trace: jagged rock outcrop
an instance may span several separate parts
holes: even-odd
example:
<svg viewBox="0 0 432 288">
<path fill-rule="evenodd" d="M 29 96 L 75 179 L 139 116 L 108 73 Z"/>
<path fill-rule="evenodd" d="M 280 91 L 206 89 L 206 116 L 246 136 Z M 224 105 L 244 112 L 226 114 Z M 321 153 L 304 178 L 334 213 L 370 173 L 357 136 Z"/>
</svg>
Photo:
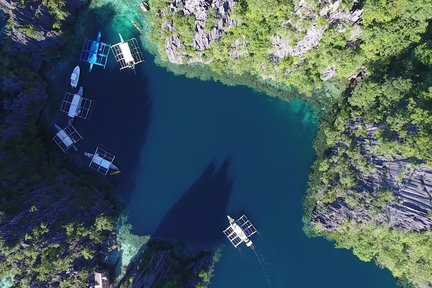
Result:
<svg viewBox="0 0 432 288">
<path fill-rule="evenodd" d="M 314 210 L 312 216 L 312 222 L 320 225 L 325 229 L 330 231 L 334 230 L 340 225 L 347 220 L 359 222 L 367 222 L 373 220 L 380 224 L 384 224 L 393 228 L 416 231 L 428 231 L 432 229 L 432 168 L 423 164 L 416 164 L 410 159 L 395 158 L 380 155 L 374 152 L 377 142 L 375 134 L 379 128 L 379 125 L 364 124 L 360 121 L 350 121 L 349 126 L 351 131 L 357 130 L 362 126 L 367 130 L 366 137 L 355 137 L 351 135 L 359 146 L 363 158 L 374 168 L 373 172 L 365 174 L 357 170 L 357 181 L 356 190 L 348 192 L 363 195 L 368 194 L 374 199 L 379 198 L 382 192 L 391 191 L 395 199 L 387 202 L 374 216 L 370 205 L 363 201 L 352 207 L 346 203 L 343 198 L 328 205 L 318 205 Z M 337 154 L 337 148 L 332 152 Z"/>
<path fill-rule="evenodd" d="M 213 261 L 213 251 L 208 249 L 199 249 L 187 246 L 187 245 L 160 240 L 151 240 L 143 250 L 145 251 L 137 254 L 135 261 L 132 262 L 128 268 L 125 276 L 120 283 L 119 288 L 124 283 L 129 283 L 129 287 L 144 287 L 148 288 L 167 287 L 186 288 L 195 287 L 198 283 L 202 283 L 203 279 L 199 276 L 201 272 L 207 272 L 212 269 Z"/>
<path fill-rule="evenodd" d="M 309 6 L 306 1 L 300 1 L 295 9 L 295 13 L 302 19 L 312 21 L 312 25 L 306 29 L 302 27 L 301 22 L 295 23 L 288 22 L 285 26 L 290 26 L 294 28 L 298 31 L 302 32 L 306 35 L 292 47 L 288 39 L 284 39 L 278 35 L 272 36 L 272 43 L 273 49 L 270 53 L 270 56 L 276 64 L 288 55 L 292 57 L 297 57 L 303 60 L 306 53 L 313 48 L 319 45 L 324 33 L 330 25 L 339 26 L 343 26 L 343 24 L 350 24 L 357 31 L 360 27 L 358 23 L 362 14 L 362 9 L 351 11 L 340 8 L 342 1 L 338 0 L 334 2 L 326 1 L 321 4 L 321 8 L 317 10 Z M 320 24 L 318 23 L 319 17 L 327 19 L 326 23 Z M 332 78 L 327 73 L 326 80 Z M 352 41 L 356 38 L 356 34 L 351 37 Z"/>
<path fill-rule="evenodd" d="M 45 1 L 39 0 L 26 1 L 0 0 L 0 20 L 2 20 L 0 50 L 2 57 L 0 73 L 1 100 L 0 113 L 0 169 L 2 176 L 0 182 L 0 275 L 13 277 L 16 287 L 83 287 L 89 272 L 84 269 L 93 269 L 115 244 L 115 237 L 110 230 L 111 217 L 115 214 L 114 202 L 107 196 L 108 185 L 102 185 L 93 178 L 89 179 L 74 170 L 73 164 L 66 159 L 59 160 L 57 156 L 47 152 L 47 143 L 43 142 L 37 123 L 39 116 L 47 101 L 47 84 L 41 76 L 41 65 L 59 56 L 60 48 L 64 42 L 60 28 L 73 23 L 75 10 L 88 0 Z"/>
<path fill-rule="evenodd" d="M 32 57 L 28 64 L 35 69 L 39 69 L 43 61 L 48 61 L 58 56 L 58 48 L 64 43 L 64 39 L 60 38 L 61 30 L 52 28 L 55 22 L 55 18 L 51 13 L 43 0 L 26 1 L 23 5 L 23 1 L 13 0 L 0 0 L 0 9 L 8 16 L 9 28 L 6 34 L 12 45 L 12 53 L 31 53 Z M 67 13 L 68 17 L 64 21 L 65 25 L 73 23 L 75 10 L 88 2 L 88 0 L 66 0 L 62 11 Z M 50 51 L 51 49 L 57 51 Z M 52 53 L 47 53 L 49 51 Z"/>
<path fill-rule="evenodd" d="M 41 0 L 28 1 L 6 0 L 0 0 L 0 9 L 6 19 L 5 28 L 0 36 L 2 43 L 2 57 L 8 59 L 3 62 L 11 67 L 3 67 L 3 72 L 0 78 L 0 85 L 3 89 L 0 120 L 3 124 L 0 130 L 0 138 L 12 136 L 23 129 L 29 121 L 35 121 L 46 100 L 46 85 L 38 73 L 42 63 L 49 61 L 59 56 L 59 49 L 64 43 L 60 29 L 54 29 L 55 17 L 51 15 L 45 2 Z M 74 23 L 76 9 L 88 2 L 88 0 L 66 0 L 62 11 L 68 15 L 64 21 L 64 25 Z"/>
<path fill-rule="evenodd" d="M 211 49 L 216 43 L 222 39 L 227 32 L 239 25 L 233 15 L 234 9 L 239 9 L 237 0 L 173 0 L 157 13 L 158 17 L 169 15 L 161 24 L 161 29 L 165 32 L 164 44 L 163 48 L 169 62 L 176 64 L 195 63 L 203 63 L 207 64 L 213 61 L 212 57 L 202 57 L 204 52 Z M 286 58 L 291 57 L 297 58 L 297 61 L 304 61 L 308 51 L 317 47 L 326 31 L 330 28 L 335 29 L 340 33 L 346 33 L 348 26 L 351 32 L 346 46 L 354 48 L 361 33 L 361 18 L 363 11 L 361 7 L 355 9 L 351 11 L 343 7 L 342 0 L 332 1 L 319 1 L 319 3 L 308 3 L 311 1 L 295 1 L 293 11 L 287 11 L 287 15 L 291 13 L 288 20 L 282 24 L 277 33 L 269 36 L 267 47 L 261 47 L 267 54 L 273 66 L 267 74 L 263 72 L 261 76 L 264 79 L 274 79 L 272 70 Z M 252 39 L 247 39 L 245 35 L 231 41 L 226 57 L 233 60 L 237 60 L 243 56 L 249 54 L 248 48 Z M 337 73 L 335 65 L 327 68 L 321 75 L 321 79 L 327 81 Z M 189 25 L 180 24 L 174 24 L 176 17 L 186 18 Z M 178 31 L 186 29 L 193 35 L 191 39 L 182 36 L 183 32 Z M 285 74 L 288 75 L 293 71 L 286 69 Z"/>
<path fill-rule="evenodd" d="M 24 277 L 30 287 L 57 287 L 65 279 L 77 277 L 83 267 L 96 267 L 101 259 L 105 258 L 109 251 L 115 247 L 115 235 L 105 231 L 105 236 L 102 243 L 97 243 L 89 237 L 82 237 L 76 241 L 72 241 L 72 237 L 67 235 L 66 227 L 60 224 L 76 223 L 85 227 L 90 227 L 99 215 L 113 215 L 115 206 L 106 198 L 106 194 L 95 188 L 84 192 L 75 185 L 76 176 L 62 169 L 57 176 L 62 178 L 44 182 L 28 187 L 28 182 L 24 180 L 13 186 L 19 194 L 24 193 L 29 196 L 15 208 L 15 213 L 5 213 L 0 221 L 0 242 L 4 241 L 6 245 L 13 248 L 13 254 L 19 254 L 30 255 L 34 253 L 39 256 L 51 247 L 61 246 L 66 248 L 59 257 L 63 259 L 69 258 L 71 262 L 68 269 L 45 281 L 37 280 L 38 271 L 26 270 L 26 273 L 20 273 L 14 276 L 14 281 L 19 283 Z M 94 254 L 91 259 L 85 260 L 80 253 L 83 246 Z M 28 265 L 26 259 L 22 259 L 22 263 L 16 263 L 20 268 Z M 62 193 L 58 193 L 59 183 L 69 183 L 62 187 Z M 79 208 L 80 202 L 87 203 L 85 209 Z M 4 187 L 5 183 L 1 183 L 0 187 Z M 0 258 L 4 255 L 0 251 Z M 22 197 L 20 194 L 14 197 Z M 16 243 L 20 244 L 14 247 Z"/>
<path fill-rule="evenodd" d="M 195 20 L 194 25 L 195 32 L 193 36 L 193 46 L 195 50 L 200 52 L 211 48 L 212 43 L 220 39 L 224 32 L 225 28 L 231 27 L 236 24 L 233 19 L 231 19 L 230 15 L 237 2 L 236 0 L 174 0 L 169 5 L 169 6 L 160 12 L 163 16 L 168 10 L 183 16 L 193 16 Z M 185 62 L 186 53 L 182 52 L 181 49 L 185 47 L 178 35 L 172 35 L 166 39 L 166 51 L 169 61 L 173 63 L 180 64 Z M 162 29 L 167 29 L 171 32 L 175 32 L 172 19 L 162 24 Z M 214 13 L 213 17 L 216 22 L 214 26 L 206 28 L 209 24 L 208 23 L 211 9 Z M 187 62 L 200 62 L 198 58 L 192 58 Z"/>
</svg>

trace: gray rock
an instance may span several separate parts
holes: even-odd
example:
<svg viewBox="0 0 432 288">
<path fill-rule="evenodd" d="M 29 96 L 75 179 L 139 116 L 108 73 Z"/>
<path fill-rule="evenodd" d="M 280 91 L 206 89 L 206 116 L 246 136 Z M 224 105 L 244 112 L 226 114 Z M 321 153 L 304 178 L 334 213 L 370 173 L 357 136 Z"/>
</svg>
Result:
<svg viewBox="0 0 432 288">
<path fill-rule="evenodd" d="M 193 37 L 192 43 L 184 43 L 182 39 L 175 35 L 175 27 L 170 23 L 163 23 L 162 28 L 174 33 L 166 39 L 165 49 L 169 62 L 177 64 L 188 63 L 203 62 L 199 55 L 194 57 L 185 53 L 181 50 L 187 45 L 191 45 L 197 52 L 201 52 L 210 49 L 212 44 L 217 41 L 222 37 L 225 28 L 235 25 L 234 20 L 230 18 L 230 14 L 238 1 L 232 0 L 173 0 L 169 5 L 169 10 L 184 16 L 194 17 L 195 21 L 195 33 Z M 214 27 L 205 27 L 208 20 L 210 9 L 214 9 L 218 21 Z M 168 12 L 164 10 L 158 13 L 164 14 Z"/>
<path fill-rule="evenodd" d="M 392 228 L 416 231 L 425 231 L 432 230 L 432 168 L 423 164 L 417 164 L 411 159 L 393 158 L 375 154 L 374 149 L 377 144 L 375 135 L 381 126 L 372 124 L 362 124 L 363 119 L 351 120 L 348 124 L 352 131 L 364 128 L 366 132 L 366 138 L 351 136 L 359 146 L 363 156 L 374 168 L 374 172 L 366 175 L 358 170 L 356 190 L 346 192 L 349 193 L 369 194 L 376 199 L 382 192 L 388 190 L 392 191 L 396 201 L 387 203 L 374 218 L 377 224 L 387 225 Z M 335 202 L 330 204 L 318 204 L 313 211 L 312 222 L 320 225 L 330 231 L 334 230 L 347 219 L 358 222 L 365 222 L 372 221 L 370 207 L 365 203 L 361 202 L 354 207 L 347 206 L 343 199 L 339 199 Z M 332 153 L 338 153 L 336 147 Z"/>
<path fill-rule="evenodd" d="M 3 45 L 7 46 L 12 55 L 26 55 L 27 67 L 37 73 L 44 62 L 50 61 L 59 56 L 59 48 L 63 45 L 64 41 L 60 36 L 60 32 L 53 29 L 52 25 L 54 21 L 47 8 L 42 0 L 24 1 L 25 5 L 22 5 L 22 1 L 14 0 L 0 0 L 0 8 L 3 13 L 8 15 L 9 21 L 13 23 L 11 30 L 6 33 L 5 37 L 1 40 Z M 29 80 L 25 88 L 24 82 L 28 80 L 18 72 L 13 72 L 0 79 L 1 88 L 8 94 L 3 96 L 3 101 L 2 105 L 5 111 L 0 119 L 2 120 L 6 127 L 0 129 L 0 138 L 12 136 L 23 129 L 29 121 L 36 119 L 46 100 L 46 85 L 42 79 L 35 79 Z M 77 8 L 87 3 L 87 0 L 66 0 L 64 8 L 71 16 L 65 21 L 71 23 L 74 18 L 73 14 Z M 34 29 L 29 29 L 30 25 Z"/>
</svg>

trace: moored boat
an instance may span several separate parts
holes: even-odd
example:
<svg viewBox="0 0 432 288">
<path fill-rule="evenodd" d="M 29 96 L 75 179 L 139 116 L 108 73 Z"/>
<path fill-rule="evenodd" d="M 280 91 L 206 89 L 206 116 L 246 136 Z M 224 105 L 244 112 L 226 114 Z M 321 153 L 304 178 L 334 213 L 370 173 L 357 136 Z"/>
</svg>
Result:
<svg viewBox="0 0 432 288">
<path fill-rule="evenodd" d="M 141 28 L 132 20 L 131 21 L 132 25 L 140 32 L 142 32 Z"/>
<path fill-rule="evenodd" d="M 70 77 L 71 82 L 71 86 L 74 88 L 76 88 L 79 81 L 80 74 L 80 70 L 79 66 L 76 66 L 73 71 L 71 75 L 71 79 Z"/>
<path fill-rule="evenodd" d="M 140 7 L 143 12 L 148 12 L 150 9 L 150 7 L 148 3 L 144 1 L 140 3 Z"/>
</svg>

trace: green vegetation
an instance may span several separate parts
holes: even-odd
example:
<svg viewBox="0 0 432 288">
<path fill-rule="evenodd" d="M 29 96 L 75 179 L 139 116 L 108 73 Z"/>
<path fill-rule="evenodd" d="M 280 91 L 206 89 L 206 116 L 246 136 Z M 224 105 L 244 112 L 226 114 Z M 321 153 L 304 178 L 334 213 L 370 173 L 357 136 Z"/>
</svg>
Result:
<svg viewBox="0 0 432 288">
<path fill-rule="evenodd" d="M 216 250 L 213 257 L 213 262 L 211 266 L 209 267 L 208 271 L 202 270 L 199 272 L 198 276 L 201 280 L 201 282 L 198 282 L 195 286 L 195 288 L 207 288 L 210 283 L 211 283 L 211 279 L 213 276 L 215 266 L 218 261 L 219 263 L 220 258 L 222 254 L 222 247 L 220 247 L 216 249 Z"/>
<path fill-rule="evenodd" d="M 40 114 L 46 103 L 46 85 L 39 72 L 27 64 L 35 59 L 43 59 L 45 51 L 37 51 L 17 53 L 8 35 L 17 29 L 31 37 L 35 35 L 36 28 L 31 24 L 19 26 L 9 14 L 7 18 L 5 33 L 0 50 L 2 56 L 0 60 L 0 77 L 2 81 L 0 100 L 3 104 L 2 111 L 0 146 L 0 172 L 2 176 L 0 186 L 0 285 L 9 285 L 13 277 L 13 287 L 88 287 L 87 277 L 100 263 L 99 254 L 107 249 L 107 241 L 113 229 L 114 205 L 108 194 L 111 190 L 111 185 L 104 180 L 97 180 L 88 173 L 75 166 L 74 162 L 57 149 L 51 139 L 53 132 Z M 64 10 L 64 1 L 50 1 L 43 2 L 56 20 L 53 29 L 58 29 L 68 15 Z M 13 114 L 14 121 L 3 121 Z M 22 1 L 20 5 L 28 5 L 27 1 Z"/>
<path fill-rule="evenodd" d="M 377 59 L 386 60 L 398 54 L 414 42 L 418 41 L 425 30 L 432 10 L 432 4 L 429 0 L 413 1 L 404 0 L 364 1 L 361 34 L 358 30 L 360 27 L 349 20 L 332 21 L 330 12 L 320 15 L 321 10 L 329 4 L 319 4 L 314 0 L 305 0 L 303 8 L 299 8 L 299 1 L 294 0 L 286 1 L 270 0 L 264 6 L 260 0 L 241 0 L 230 16 L 236 23 L 233 27 L 225 26 L 222 38 L 212 44 L 211 48 L 201 52 L 194 49 L 192 38 L 195 32 L 195 19 L 193 15 L 188 16 L 165 9 L 171 1 L 152 0 L 151 24 L 152 28 L 149 38 L 157 47 L 158 52 L 164 60 L 168 59 L 165 52 L 166 40 L 170 35 L 178 35 L 184 47 L 180 52 L 186 53 L 182 60 L 186 63 L 191 57 L 201 59 L 203 63 L 208 63 L 214 75 L 245 75 L 272 80 L 273 84 L 277 84 L 281 87 L 291 86 L 311 97 L 311 91 L 322 87 L 323 74 L 332 66 L 336 71 L 333 82 L 343 83 L 348 76 L 356 75 L 361 67 Z M 295 48 L 298 43 L 305 40 L 308 33 L 316 40 L 310 40 L 310 46 L 297 53 L 286 54 L 283 58 L 271 57 L 275 49 L 272 43 L 275 37 L 282 39 L 283 45 Z M 351 1 L 343 1 L 338 9 L 346 18 L 354 18 L 349 14 L 355 4 Z M 215 25 L 215 10 L 210 8 L 205 26 L 208 31 Z M 229 53 L 236 42 L 245 44 L 243 48 L 236 49 L 242 53 L 240 57 L 230 57 Z M 174 32 L 162 27 L 172 21 Z"/>
<path fill-rule="evenodd" d="M 54 17 L 53 29 L 58 30 L 60 30 L 63 22 L 69 15 L 69 13 L 64 9 L 65 5 L 65 0 L 44 0 L 44 3 L 48 9 L 49 13 Z"/>
<path fill-rule="evenodd" d="M 0 255 L 5 258 L 0 265 L 0 278 L 10 275 L 15 275 L 15 283 L 16 287 L 28 287 L 29 281 L 34 281 L 33 277 L 36 277 L 37 282 L 44 283 L 62 275 L 62 287 L 87 287 L 87 278 L 90 271 L 89 267 L 86 267 L 86 262 L 94 258 L 93 251 L 98 243 L 105 238 L 104 234 L 111 230 L 98 230 L 98 223 L 101 221 L 110 221 L 105 217 L 99 217 L 91 227 L 86 227 L 81 224 L 69 224 L 65 228 L 68 238 L 67 245 L 55 243 L 49 244 L 51 241 L 42 237 L 47 233 L 46 224 L 42 223 L 39 228 L 34 229 L 30 235 L 26 235 L 24 241 L 16 243 L 13 247 L 10 246 L 0 239 Z M 80 264 L 79 270 L 82 272 L 75 275 L 66 275 L 65 273 L 70 269 L 72 269 L 78 260 Z M 75 226 L 71 231 L 70 226 Z"/>
<path fill-rule="evenodd" d="M 414 287 L 429 287 L 431 282 L 432 268 L 432 236 L 432 232 L 416 232 L 391 229 L 383 225 L 375 225 L 371 223 L 353 224 L 347 221 L 344 225 L 340 226 L 337 231 L 331 234 L 329 238 L 336 241 L 336 247 L 348 249 L 352 249 L 354 254 L 363 261 L 369 261 L 374 260 L 382 267 L 388 268 L 394 276 L 398 278 L 400 284 L 411 285 Z"/>
<path fill-rule="evenodd" d="M 87 207 L 74 204 L 88 192 L 82 182 L 91 181 L 68 175 L 64 184 L 58 181 L 59 173 L 70 174 L 62 166 L 60 161 L 47 162 L 45 144 L 38 138 L 36 127 L 30 127 L 8 140 L 3 147 L 7 157 L 0 165 L 3 181 L 8 184 L 0 189 L 0 210 L 4 218 L 9 215 L 28 213 L 18 224 L 18 231 L 4 226 L 8 234 L 15 233 L 15 237 L 8 237 L 8 243 L 0 237 L 0 257 L 4 260 L 0 261 L 0 278 L 14 274 L 16 287 L 28 287 L 29 282 L 49 283 L 61 275 L 61 279 L 70 282 L 70 286 L 63 283 L 62 287 L 86 287 L 88 274 L 94 264 L 95 251 L 99 250 L 98 245 L 108 237 L 113 228 L 112 218 L 101 215 L 95 218 L 93 224 L 72 222 L 71 219 L 78 219 L 75 215 L 87 211 Z M 39 220 L 33 221 L 32 214 L 38 219 L 44 219 L 45 215 L 52 215 L 51 206 L 63 201 L 67 201 L 64 205 L 65 211 L 53 219 L 49 218 L 50 223 Z M 50 188 L 44 189 L 44 199 L 32 196 L 41 184 Z M 79 271 L 86 271 L 84 275 L 65 274 L 69 269 L 73 269 L 79 263 Z"/>
<path fill-rule="evenodd" d="M 35 37 L 36 33 L 36 31 L 37 31 L 33 25 L 28 24 L 28 25 L 21 26 L 19 29 L 21 31 L 29 37 Z"/>
<path fill-rule="evenodd" d="M 431 232 L 419 232 L 399 230 L 390 227 L 377 218 L 389 204 L 398 202 L 393 190 L 385 188 L 375 193 L 358 192 L 359 183 L 376 175 L 378 167 L 370 158 L 404 159 L 410 163 L 398 175 L 396 181 L 400 183 L 409 172 L 419 165 L 432 166 L 432 47 L 431 35 L 432 1 L 389 0 L 343 1 L 337 10 L 338 16 L 331 12 L 321 13 L 328 3 L 312 0 L 302 1 L 303 7 L 298 6 L 300 1 L 267 1 L 265 6 L 258 0 L 240 0 L 229 16 L 236 23 L 230 27 L 224 26 L 221 38 L 211 43 L 211 48 L 199 52 L 192 41 L 197 29 L 194 15 L 187 16 L 166 8 L 172 1 L 152 0 L 150 40 L 161 58 L 161 63 L 178 73 L 193 77 L 221 79 L 228 84 L 245 84 L 288 99 L 294 95 L 316 106 L 325 107 L 315 145 L 317 156 L 310 179 L 310 185 L 305 202 L 305 231 L 311 235 L 321 235 L 335 241 L 338 247 L 351 249 L 364 261 L 376 261 L 380 266 L 388 268 L 405 287 L 429 287 L 432 282 Z M 311 223 L 313 209 L 323 209 L 336 201 L 343 201 L 350 209 L 366 211 L 371 219 L 363 224 L 348 220 L 331 233 L 321 225 Z M 173 68 L 166 53 L 167 37 L 177 37 L 185 47 L 174 47 L 183 64 Z M 221 16 L 210 7 L 204 30 L 209 33 Z M 357 21 L 350 13 L 357 9 L 363 10 Z M 331 67 L 336 72 L 330 80 L 324 80 Z M 310 44 L 294 51 L 298 44 L 306 41 Z M 187 64 L 190 59 L 204 64 Z M 238 56 L 230 56 L 234 46 Z M 334 93 L 345 88 L 346 93 Z M 374 130 L 372 136 L 368 130 L 371 126 Z M 204 280 L 207 275 L 203 270 L 201 275 Z M 209 69 L 212 73 L 201 73 Z M 358 79 L 349 78 L 358 75 Z"/>
<path fill-rule="evenodd" d="M 403 285 L 417 287 L 428 287 L 432 281 L 432 232 L 419 232 L 399 230 L 380 223 L 376 216 L 384 210 L 386 205 L 398 202 L 392 190 L 384 190 L 377 194 L 355 192 L 359 182 L 374 174 L 377 168 L 362 151 L 362 144 L 375 157 L 381 157 L 409 159 L 411 167 L 419 164 L 432 166 L 432 143 L 430 139 L 432 132 L 432 66 L 429 61 L 432 50 L 428 39 L 432 33 L 430 28 L 418 45 L 413 45 L 398 56 L 372 64 L 368 77 L 355 87 L 344 102 L 340 104 L 339 109 L 332 122 L 322 124 L 316 144 L 318 159 L 314 166 L 314 172 L 311 177 L 310 187 L 305 204 L 306 208 L 305 222 L 306 230 L 310 233 L 324 236 L 336 242 L 337 247 L 353 249 L 354 253 L 363 261 L 375 260 L 380 266 L 388 268 Z M 327 232 L 318 224 L 311 226 L 311 215 L 313 207 L 322 207 L 341 199 L 351 207 L 363 207 L 373 219 L 366 223 L 356 223 L 347 219 L 345 223 L 332 232 Z M 358 138 L 367 136 L 367 124 L 373 125 L 376 129 L 373 136 L 376 142 L 372 144 L 363 144 Z M 396 180 L 400 181 L 406 175 L 406 170 L 402 170 Z M 354 120 L 354 124 L 347 125 Z"/>
<path fill-rule="evenodd" d="M 212 257 L 212 250 L 204 250 L 192 252 L 185 244 L 172 243 L 168 241 L 160 240 L 150 240 L 147 244 L 146 248 L 138 257 L 132 267 L 121 280 L 119 286 L 123 288 L 132 287 L 135 281 L 139 283 L 141 276 L 150 274 L 157 280 L 156 287 L 166 288 L 189 287 L 198 287 L 202 288 L 207 287 L 213 274 L 214 266 L 220 256 L 220 249 L 217 249 Z M 213 261 L 209 268 L 209 259 Z"/>
</svg>

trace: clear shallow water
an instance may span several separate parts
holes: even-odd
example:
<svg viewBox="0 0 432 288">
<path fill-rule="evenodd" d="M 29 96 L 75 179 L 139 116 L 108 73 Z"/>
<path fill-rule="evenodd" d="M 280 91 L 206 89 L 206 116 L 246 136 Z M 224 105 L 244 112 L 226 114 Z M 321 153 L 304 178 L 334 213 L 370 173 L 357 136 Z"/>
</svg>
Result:
<svg viewBox="0 0 432 288">
<path fill-rule="evenodd" d="M 145 55 L 148 63 L 139 65 L 136 74 L 125 71 L 120 73 L 112 59 L 105 71 L 98 67 L 89 75 L 85 64 L 81 65 L 81 78 L 85 96 L 95 100 L 95 106 L 90 120 L 77 121 L 76 126 L 85 139 L 79 146 L 80 152 L 91 151 L 100 144 L 112 150 L 118 157 L 116 162 L 123 172 L 115 178 L 119 192 L 127 201 L 127 212 L 135 233 L 205 245 L 226 244 L 211 286 L 216 288 L 245 287 L 318 287 L 389 288 L 397 286 L 389 272 L 378 268 L 372 263 L 361 263 L 350 251 L 333 249 L 333 244 L 323 239 L 308 239 L 301 230 L 302 202 L 314 154 L 312 143 L 316 130 L 316 125 L 306 107 L 297 102 L 291 104 L 256 93 L 244 87 L 227 87 L 220 84 L 176 76 L 154 65 L 151 55 Z M 122 17 L 114 17 L 114 21 L 125 24 L 120 27 L 110 22 L 114 13 L 96 1 L 96 15 L 82 19 L 78 31 L 93 38 L 102 26 L 102 41 L 116 43 L 118 37 L 113 27 L 128 35 L 135 32 L 128 22 L 126 4 L 131 10 L 130 0 L 123 5 L 118 0 L 113 8 L 123 10 Z M 236 250 L 223 238 L 222 231 L 227 223 L 225 215 L 238 216 L 245 212 L 261 233 L 254 237 L 257 255 L 251 250 L 244 248 Z M 66 60 L 58 65 L 59 72 L 55 76 L 58 83 L 66 83 L 70 72 L 76 63 Z M 77 48 L 66 53 L 68 59 L 77 59 L 82 40 L 72 42 Z M 66 122 L 64 115 L 58 115 L 56 122 Z"/>
</svg>

